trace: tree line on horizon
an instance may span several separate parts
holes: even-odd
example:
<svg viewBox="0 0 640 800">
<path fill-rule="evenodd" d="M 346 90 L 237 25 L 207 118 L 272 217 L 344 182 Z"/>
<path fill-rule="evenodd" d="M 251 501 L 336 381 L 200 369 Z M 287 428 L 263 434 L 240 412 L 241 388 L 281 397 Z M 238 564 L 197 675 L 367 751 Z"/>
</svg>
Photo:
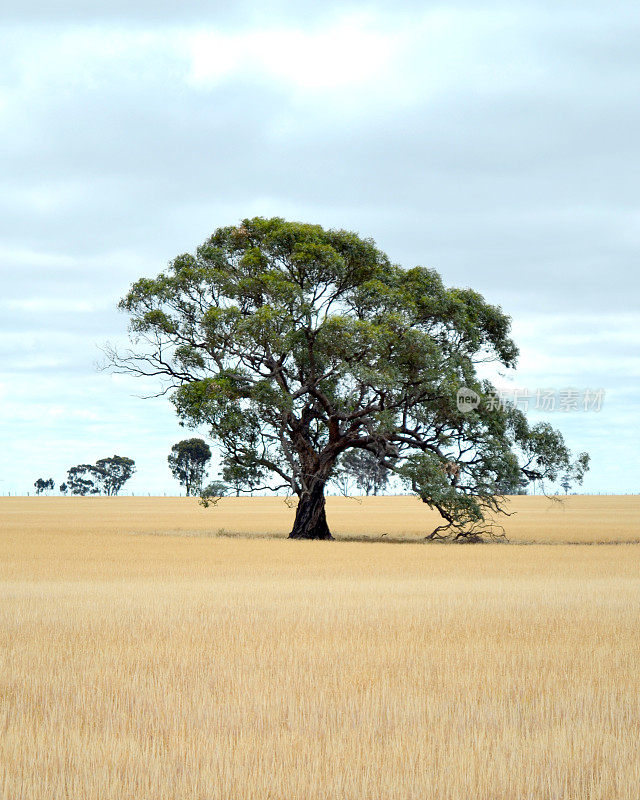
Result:
<svg viewBox="0 0 640 800">
<path fill-rule="evenodd" d="M 173 476 L 185 490 L 187 496 L 223 496 L 231 494 L 252 493 L 261 488 L 258 474 L 251 475 L 248 470 L 240 470 L 237 464 L 222 461 L 221 480 L 215 480 L 206 485 L 207 466 L 213 456 L 209 446 L 202 438 L 190 438 L 174 444 L 168 457 L 168 465 Z M 100 459 L 94 464 L 80 464 L 68 469 L 66 480 L 58 486 L 60 493 L 84 496 L 99 494 L 110 496 L 118 495 L 125 484 L 135 472 L 135 460 L 115 454 L 113 457 Z M 354 487 L 366 496 L 382 494 L 388 487 L 392 473 L 382 460 L 367 451 L 345 453 L 334 481 L 336 488 L 343 494 L 348 495 Z M 37 495 L 54 490 L 56 485 L 53 478 L 39 478 L 33 483 Z"/>
<path fill-rule="evenodd" d="M 215 480 L 205 485 L 206 469 L 213 455 L 209 446 L 202 438 L 189 438 L 174 444 L 167 459 L 172 476 L 185 488 L 186 496 L 200 496 L 205 505 L 213 499 L 233 494 L 253 493 L 261 488 L 258 475 L 252 476 L 245 470 L 240 470 L 237 464 L 223 462 L 221 472 L 222 480 Z M 66 481 L 59 485 L 59 493 L 84 496 L 100 494 L 115 497 L 135 472 L 135 460 L 115 455 L 113 457 L 100 459 L 94 464 L 82 464 L 69 468 Z M 382 459 L 367 451 L 352 450 L 346 453 L 340 461 L 333 483 L 342 495 L 349 495 L 354 487 L 366 496 L 383 494 L 389 487 L 392 472 Z M 503 482 L 498 488 L 502 495 L 526 494 L 526 485 L 522 481 L 515 483 Z M 55 482 L 53 478 L 39 478 L 33 483 L 37 495 L 54 490 Z M 560 484 L 567 494 L 571 486 L 570 476 L 564 476 Z"/>
<path fill-rule="evenodd" d="M 59 491 L 65 495 L 69 493 L 75 495 L 103 494 L 109 496 L 117 496 L 125 483 L 131 478 L 135 471 L 135 461 L 127 457 L 115 455 L 114 456 L 97 460 L 95 464 L 80 464 L 68 469 L 66 481 L 59 485 Z M 39 477 L 34 483 L 36 494 L 40 495 L 45 491 L 55 489 L 55 483 L 53 478 L 44 479 Z"/>
</svg>

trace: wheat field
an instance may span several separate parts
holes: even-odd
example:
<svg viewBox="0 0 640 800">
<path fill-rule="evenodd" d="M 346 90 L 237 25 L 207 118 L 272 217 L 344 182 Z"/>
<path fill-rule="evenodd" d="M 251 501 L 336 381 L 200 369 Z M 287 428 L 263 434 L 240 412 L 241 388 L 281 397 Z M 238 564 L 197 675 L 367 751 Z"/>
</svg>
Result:
<svg viewBox="0 0 640 800">
<path fill-rule="evenodd" d="M 461 800 L 637 799 L 640 794 L 640 546 L 638 497 L 569 497 L 562 507 L 541 497 L 514 498 L 506 528 L 514 545 L 451 545 L 415 543 L 424 532 L 426 510 L 410 498 L 329 499 L 329 518 L 336 536 L 380 541 L 293 542 L 276 537 L 287 532 L 292 512 L 278 499 L 231 500 L 206 511 L 191 500 L 174 498 L 0 498 L 0 797 L 10 800 Z M 609 542 L 590 547 L 562 542 Z"/>
<path fill-rule="evenodd" d="M 261 535 L 285 537 L 293 525 L 294 511 L 282 497 L 226 498 L 215 507 L 203 509 L 195 498 L 157 497 L 45 497 L 0 497 L 0 524 L 5 533 L 21 536 L 23 532 L 45 531 L 52 536 L 59 533 L 107 533 L 215 536 L 228 534 Z M 507 501 L 506 508 L 510 515 L 496 518 L 512 542 L 590 543 L 601 542 L 623 543 L 640 541 L 640 495 L 610 496 L 570 496 L 552 499 L 541 496 L 514 496 Z M 334 536 L 340 539 L 389 539 L 395 541 L 420 541 L 443 520 L 414 496 L 394 496 L 351 498 L 331 496 L 327 498 L 327 517 Z"/>
</svg>

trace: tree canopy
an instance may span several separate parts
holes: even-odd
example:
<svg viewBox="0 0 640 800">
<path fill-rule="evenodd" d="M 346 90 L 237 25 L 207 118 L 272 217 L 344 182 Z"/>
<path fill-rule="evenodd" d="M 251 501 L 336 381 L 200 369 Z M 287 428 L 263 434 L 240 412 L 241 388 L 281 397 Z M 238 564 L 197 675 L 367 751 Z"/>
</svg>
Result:
<svg viewBox="0 0 640 800">
<path fill-rule="evenodd" d="M 381 492 L 387 487 L 391 474 L 391 470 L 385 462 L 385 458 L 367 450 L 353 448 L 346 451 L 338 464 L 339 471 L 348 481 L 353 480 L 358 488 L 367 495 L 376 495 Z"/>
<path fill-rule="evenodd" d="M 180 255 L 156 278 L 140 278 L 119 304 L 130 316 L 131 348 L 124 352 L 108 351 L 113 370 L 160 378 L 159 394 L 169 393 L 182 423 L 194 427 L 204 426 L 221 451 L 224 464 L 252 483 L 275 490 L 285 488 L 299 497 L 292 538 L 331 538 L 325 515 L 324 490 L 342 456 L 352 449 L 371 453 L 444 519 L 429 536 L 472 536 L 485 529 L 491 515 L 504 509 L 498 487 L 533 480 L 555 479 L 573 466 L 561 434 L 545 422 L 530 426 L 523 412 L 508 404 L 496 408 L 485 401 L 494 389 L 489 381 L 480 378 L 476 369 L 482 361 L 513 368 L 519 351 L 510 336 L 510 318 L 472 289 L 446 288 L 436 270 L 419 266 L 407 270 L 392 263 L 373 241 L 353 233 L 279 219 L 252 218 L 237 226 L 220 228 L 193 253 Z M 477 393 L 480 402 L 472 410 L 460 409 L 456 395 L 461 386 Z M 589 458 L 583 454 L 581 464 L 586 470 Z"/>
<path fill-rule="evenodd" d="M 201 489 L 207 464 L 211 459 L 212 455 L 210 447 L 201 438 L 191 438 L 174 444 L 168 457 L 169 467 L 174 477 L 185 487 L 187 496 L 198 493 Z"/>
<path fill-rule="evenodd" d="M 71 494 L 84 496 L 88 494 L 98 494 L 100 490 L 96 485 L 94 478 L 95 477 L 94 466 L 89 464 L 81 464 L 70 468 L 67 473 L 67 479 L 66 484 Z"/>
<path fill-rule="evenodd" d="M 81 464 L 68 469 L 66 486 L 71 493 L 77 495 L 98 494 L 103 493 L 109 496 L 117 495 L 124 485 L 135 472 L 135 461 L 129 458 L 115 455 L 112 457 L 100 459 L 94 464 Z"/>
<path fill-rule="evenodd" d="M 103 492 L 109 496 L 117 495 L 127 481 L 131 478 L 135 471 L 135 461 L 127 457 L 115 455 L 111 457 L 99 459 L 93 467 L 93 470 L 99 491 Z"/>
<path fill-rule="evenodd" d="M 55 484 L 53 478 L 43 479 L 44 478 L 39 478 L 34 482 L 34 486 L 36 490 L 36 494 L 40 495 L 43 491 L 50 490 L 54 490 Z"/>
</svg>

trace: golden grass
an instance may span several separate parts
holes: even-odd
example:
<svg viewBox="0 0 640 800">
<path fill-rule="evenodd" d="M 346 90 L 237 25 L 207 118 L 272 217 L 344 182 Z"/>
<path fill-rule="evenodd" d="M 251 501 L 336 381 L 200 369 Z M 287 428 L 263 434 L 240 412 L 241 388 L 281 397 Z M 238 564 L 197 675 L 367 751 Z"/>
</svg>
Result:
<svg viewBox="0 0 640 800">
<path fill-rule="evenodd" d="M 226 498 L 216 507 L 203 509 L 195 498 L 103 497 L 12 497 L 0 498 L 0 528 L 19 536 L 26 530 L 32 531 L 94 533 L 142 533 L 186 535 L 255 534 L 286 537 L 292 526 L 294 514 L 281 497 Z M 510 540 L 515 542 L 560 543 L 628 542 L 640 541 L 640 495 L 616 496 L 576 496 L 553 500 L 540 496 L 518 496 L 508 499 L 507 508 L 514 514 L 498 517 Z M 419 541 L 443 520 L 413 496 L 359 498 L 329 497 L 327 501 L 327 516 L 335 538 L 384 538 Z"/>
<path fill-rule="evenodd" d="M 346 542 L 292 542 L 278 539 L 144 535 L 151 532 L 212 530 L 233 525 L 212 520 L 224 507 L 207 511 L 184 499 L 0 499 L 0 797 L 10 800 L 450 800 L 637 800 L 639 795 L 640 675 L 640 546 L 456 546 Z M 565 512 L 546 511 L 541 498 L 521 498 L 521 539 L 541 538 L 594 540 L 634 538 L 638 498 L 570 498 Z M 334 529 L 343 534 L 388 531 L 415 536 L 420 529 L 411 516 L 400 518 L 403 498 L 365 502 L 349 520 L 349 501 L 333 500 L 330 511 Z M 237 501 L 244 517 L 235 524 L 246 532 L 281 532 L 290 512 L 270 500 Z M 368 514 L 370 528 L 361 530 L 358 514 Z"/>
</svg>

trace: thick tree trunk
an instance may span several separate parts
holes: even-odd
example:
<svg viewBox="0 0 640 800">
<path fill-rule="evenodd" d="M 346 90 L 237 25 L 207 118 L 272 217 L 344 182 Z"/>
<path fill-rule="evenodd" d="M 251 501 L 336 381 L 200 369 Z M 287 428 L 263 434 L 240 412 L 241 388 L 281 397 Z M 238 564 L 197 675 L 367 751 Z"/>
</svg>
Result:
<svg viewBox="0 0 640 800">
<path fill-rule="evenodd" d="M 311 490 L 301 495 L 298 504 L 294 524 L 288 538 L 297 539 L 318 539 L 325 540 L 333 538 L 327 524 L 325 510 L 324 483 L 320 482 L 315 482 Z"/>
</svg>

